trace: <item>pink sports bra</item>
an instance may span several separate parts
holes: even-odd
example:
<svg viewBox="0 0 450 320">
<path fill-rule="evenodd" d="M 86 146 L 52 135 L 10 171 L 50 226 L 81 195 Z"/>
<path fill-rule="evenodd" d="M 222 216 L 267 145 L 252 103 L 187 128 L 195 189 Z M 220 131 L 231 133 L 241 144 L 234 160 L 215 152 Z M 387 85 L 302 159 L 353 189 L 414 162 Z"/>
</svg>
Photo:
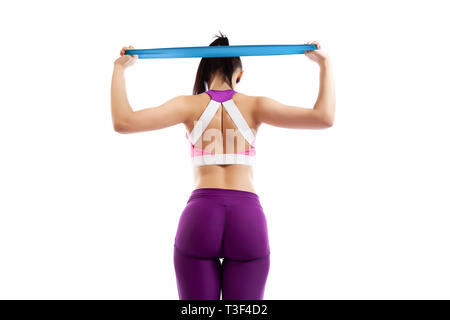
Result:
<svg viewBox="0 0 450 320">
<path fill-rule="evenodd" d="M 195 121 L 194 127 L 190 133 L 186 132 L 186 138 L 189 140 L 191 153 L 192 162 L 194 166 L 213 165 L 238 164 L 253 166 L 256 153 L 255 146 L 255 136 L 253 132 L 232 99 L 233 95 L 237 92 L 231 89 L 227 90 L 209 90 L 205 92 L 210 95 L 211 99 L 209 103 L 200 117 L 199 120 Z M 250 149 L 235 153 L 212 153 L 196 147 L 194 145 L 201 136 L 215 115 L 221 104 L 223 105 L 240 133 L 250 145 Z"/>
</svg>

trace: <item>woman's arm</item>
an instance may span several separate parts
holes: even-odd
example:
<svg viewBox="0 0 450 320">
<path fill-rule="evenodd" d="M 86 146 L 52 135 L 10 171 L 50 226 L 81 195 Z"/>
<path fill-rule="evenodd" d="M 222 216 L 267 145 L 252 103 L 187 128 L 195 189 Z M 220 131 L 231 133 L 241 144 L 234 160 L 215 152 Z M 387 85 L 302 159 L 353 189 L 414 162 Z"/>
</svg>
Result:
<svg viewBox="0 0 450 320">
<path fill-rule="evenodd" d="M 127 66 L 131 66 L 137 58 L 137 56 L 124 55 L 124 51 L 133 48 L 131 45 L 130 47 L 124 47 L 121 52 L 121 57 L 116 60 L 114 64 L 114 68 L 111 86 L 111 108 L 114 130 L 120 133 L 130 133 L 160 129 L 174 125 L 179 123 L 183 123 L 187 121 L 189 114 L 189 109 L 186 102 L 188 96 L 178 96 L 157 107 L 148 108 L 137 111 L 133 111 L 127 98 L 124 73 Z"/>
<path fill-rule="evenodd" d="M 111 85 L 111 108 L 113 125 L 116 132 L 121 132 L 124 126 L 125 121 L 134 113 L 128 101 L 126 92 L 125 79 L 124 74 L 125 68 L 120 65 L 115 63 L 113 73 Z"/>
<path fill-rule="evenodd" d="M 320 86 L 318 96 L 315 104 L 313 108 L 305 108 L 293 106 L 288 106 L 267 97 L 257 97 L 255 113 L 255 117 L 258 124 L 265 123 L 279 127 L 301 129 L 320 129 L 329 127 L 333 125 L 335 112 L 335 91 L 330 59 L 326 54 L 319 50 L 305 52 L 305 55 L 319 64 L 320 70 Z M 317 45 L 320 50 L 320 45 L 316 42 L 312 42 Z"/>
</svg>

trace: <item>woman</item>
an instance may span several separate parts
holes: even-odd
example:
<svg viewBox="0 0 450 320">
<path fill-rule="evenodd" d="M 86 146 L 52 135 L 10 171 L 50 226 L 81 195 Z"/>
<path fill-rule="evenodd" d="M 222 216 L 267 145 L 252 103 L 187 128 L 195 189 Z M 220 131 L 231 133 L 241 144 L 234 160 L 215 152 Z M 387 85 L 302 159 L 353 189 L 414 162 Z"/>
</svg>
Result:
<svg viewBox="0 0 450 320">
<path fill-rule="evenodd" d="M 270 252 L 265 215 L 252 181 L 252 165 L 255 154 L 255 139 L 258 128 L 263 123 L 286 128 L 301 128 L 318 129 L 330 127 L 334 121 L 335 100 L 334 87 L 329 59 L 316 41 L 318 49 L 304 54 L 320 66 L 320 88 L 314 108 L 304 108 L 284 105 L 272 99 L 262 96 L 250 96 L 234 91 L 241 80 L 243 73 L 240 57 L 202 58 L 199 66 L 192 96 L 188 95 L 177 96 L 158 107 L 133 111 L 127 99 L 125 87 L 124 70 L 135 62 L 137 56 L 124 55 L 124 51 L 134 47 L 123 47 L 119 58 L 115 61 L 112 81 L 111 104 L 114 129 L 121 133 L 131 133 L 164 128 L 181 123 L 185 125 L 195 173 L 195 187 L 180 218 L 174 244 L 174 262 L 179 298 L 197 300 L 219 300 L 221 293 L 224 300 L 262 300 L 270 264 Z M 209 46 L 229 45 L 228 39 L 221 34 Z"/>
</svg>

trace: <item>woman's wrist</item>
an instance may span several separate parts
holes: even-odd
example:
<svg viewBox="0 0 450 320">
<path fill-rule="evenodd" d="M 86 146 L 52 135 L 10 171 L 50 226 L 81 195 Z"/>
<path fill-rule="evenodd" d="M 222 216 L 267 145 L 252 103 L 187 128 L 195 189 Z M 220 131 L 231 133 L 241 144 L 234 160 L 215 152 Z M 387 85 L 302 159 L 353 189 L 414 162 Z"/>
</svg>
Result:
<svg viewBox="0 0 450 320">
<path fill-rule="evenodd" d="M 326 57 L 319 62 L 319 66 L 322 68 L 328 67 L 330 65 L 330 61 L 329 57 Z"/>
<path fill-rule="evenodd" d="M 122 64 L 116 63 L 114 63 L 114 70 L 117 71 L 122 72 L 126 69 L 125 68 Z"/>
</svg>

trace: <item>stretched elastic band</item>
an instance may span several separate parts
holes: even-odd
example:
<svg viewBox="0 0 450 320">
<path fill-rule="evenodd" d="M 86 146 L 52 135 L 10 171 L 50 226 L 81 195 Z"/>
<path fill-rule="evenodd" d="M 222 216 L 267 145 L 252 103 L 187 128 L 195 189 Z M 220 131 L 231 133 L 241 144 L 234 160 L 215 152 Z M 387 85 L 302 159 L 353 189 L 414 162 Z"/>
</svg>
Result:
<svg viewBox="0 0 450 320">
<path fill-rule="evenodd" d="M 148 49 L 138 49 L 126 50 L 124 54 L 131 55 L 138 55 L 138 58 L 143 59 L 170 58 L 184 58 L 207 57 L 224 57 L 247 56 L 283 55 L 296 54 L 302 54 L 306 51 L 318 50 L 316 44 L 301 44 L 299 45 L 244 45 L 222 46 L 185 47 L 164 48 Z"/>
</svg>

